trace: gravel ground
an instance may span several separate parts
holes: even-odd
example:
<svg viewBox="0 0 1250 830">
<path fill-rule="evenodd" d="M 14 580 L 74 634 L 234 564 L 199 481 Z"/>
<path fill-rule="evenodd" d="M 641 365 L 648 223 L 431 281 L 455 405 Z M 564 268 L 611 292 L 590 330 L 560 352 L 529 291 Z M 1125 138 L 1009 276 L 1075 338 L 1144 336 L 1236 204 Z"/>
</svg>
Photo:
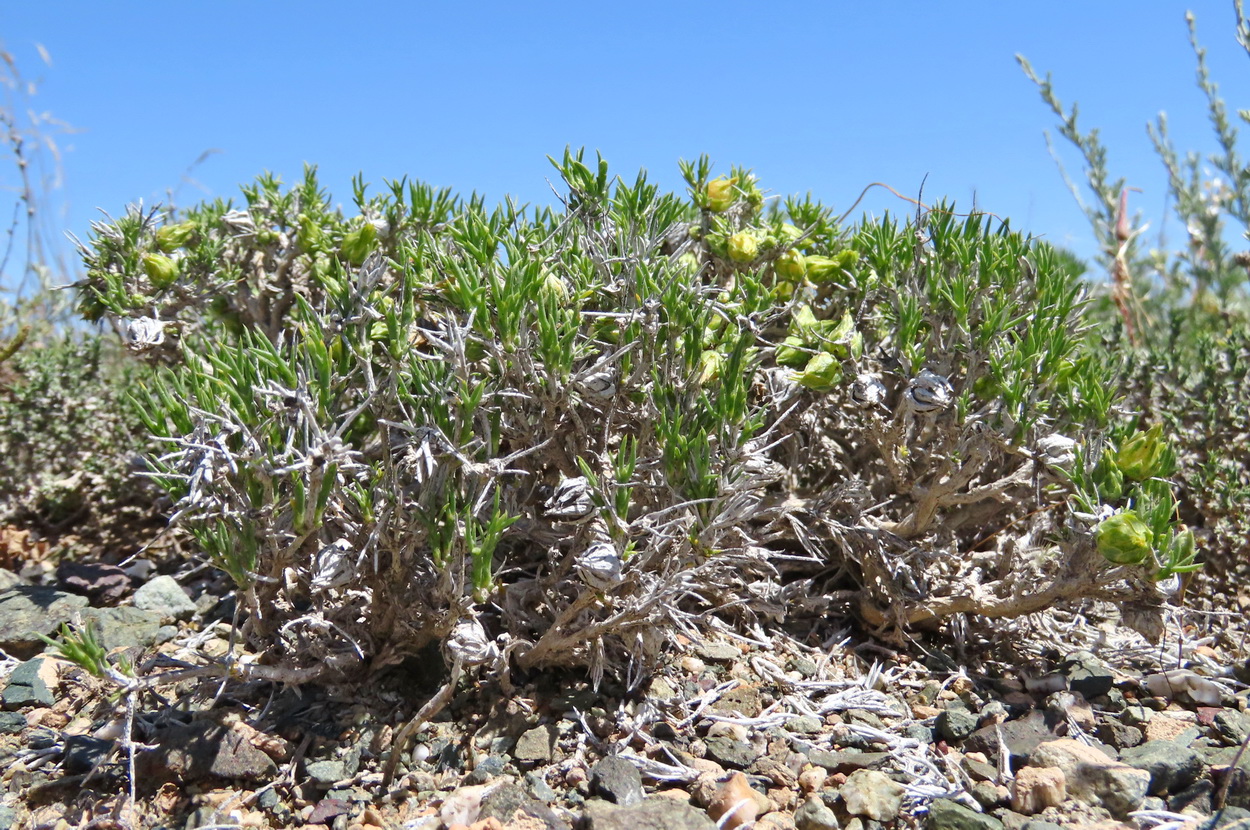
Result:
<svg viewBox="0 0 1250 830">
<path fill-rule="evenodd" d="M 74 615 L 97 620 L 108 642 L 153 672 L 223 655 L 229 646 L 228 608 L 210 598 L 194 604 L 173 579 L 151 579 L 121 607 L 103 607 L 112 573 L 63 573 L 60 582 L 93 598 L 0 575 L 0 682 L 4 683 L 0 728 L 0 827 L 324 827 L 336 830 L 384 828 L 737 828 L 875 828 L 1250 827 L 1250 716 L 1246 712 L 1250 674 L 1241 609 L 1171 612 L 1162 645 L 1120 628 L 1114 609 L 1092 606 L 986 627 L 956 625 L 888 648 L 837 619 L 812 620 L 806 629 L 737 635 L 709 620 L 706 639 L 678 641 L 663 666 L 647 676 L 592 688 L 584 672 L 500 678 L 467 675 L 447 692 L 447 706 L 398 748 L 396 738 L 445 681 L 438 654 L 413 659 L 364 682 L 295 687 L 189 679 L 144 696 L 131 716 L 107 683 L 45 653 L 29 630 L 51 630 Z M 127 725 L 133 737 L 136 804 L 130 804 Z M 393 779 L 387 782 L 386 761 L 398 750 Z"/>
</svg>

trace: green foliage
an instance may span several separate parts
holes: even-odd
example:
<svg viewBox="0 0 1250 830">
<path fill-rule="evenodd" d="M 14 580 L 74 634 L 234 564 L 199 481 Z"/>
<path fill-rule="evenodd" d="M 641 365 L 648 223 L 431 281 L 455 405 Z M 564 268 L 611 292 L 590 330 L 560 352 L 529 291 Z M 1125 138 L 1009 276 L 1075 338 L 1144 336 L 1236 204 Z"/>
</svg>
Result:
<svg viewBox="0 0 1250 830">
<path fill-rule="evenodd" d="M 1059 431 L 1091 440 L 1115 421 L 1106 367 L 1088 351 L 1082 285 L 1071 259 L 979 214 L 965 217 L 945 204 L 906 222 L 891 218 L 843 228 L 811 198 L 770 205 L 747 169 L 713 180 L 707 158 L 681 164 L 689 195 L 662 194 L 641 174 L 631 182 L 609 176 L 606 162 L 569 151 L 553 162 L 568 189 L 562 210 L 485 205 L 416 183 L 388 182 L 376 197 L 357 179 L 351 216 L 334 209 L 312 170 L 289 191 L 270 176 L 245 189 L 246 207 L 218 201 L 174 215 L 132 212 L 97 227 L 84 255 L 81 313 L 109 316 L 153 367 L 138 391 L 145 426 L 163 448 L 149 460 L 149 474 L 175 503 L 175 518 L 240 589 L 254 644 L 299 662 L 386 649 L 415 650 L 494 607 L 496 631 L 530 664 L 647 656 L 641 631 L 750 594 L 776 598 L 775 570 L 795 545 L 819 550 L 788 518 L 830 487 L 864 487 L 879 508 L 871 521 L 850 504 L 835 518 L 868 539 L 885 527 L 895 538 L 970 554 L 984 540 L 984 521 L 1026 521 L 1067 498 L 1037 459 L 1040 440 Z M 1068 548 L 1094 546 L 1092 526 L 1068 531 L 1051 524 L 1038 534 Z M 899 600 L 899 586 L 853 570 L 880 606 Z M 860 555 L 834 546 L 830 536 L 810 563 Z"/>
<path fill-rule="evenodd" d="M 71 524 L 98 528 L 125 517 L 127 503 L 143 503 L 140 485 L 130 479 L 132 461 L 142 445 L 141 426 L 127 394 L 134 368 L 121 364 L 100 337 L 75 333 L 57 334 L 49 332 L 30 340 L 4 364 L 5 377 L 0 382 L 0 516 L 5 521 L 32 522 L 45 528 L 63 528 Z"/>
<path fill-rule="evenodd" d="M 1122 429 L 1113 431 L 1107 449 L 1079 490 L 1088 510 L 1096 492 L 1108 500 L 1146 501 L 1181 523 L 1173 530 L 1156 529 L 1153 548 L 1162 573 L 1185 572 L 1197 557 L 1213 565 L 1213 577 L 1225 579 L 1225 588 L 1248 576 L 1245 539 L 1250 538 L 1250 511 L 1245 507 L 1250 488 L 1250 420 L 1243 394 L 1250 326 L 1247 277 L 1250 255 L 1232 238 L 1250 239 L 1250 176 L 1239 150 L 1236 120 L 1250 121 L 1250 111 L 1240 109 L 1233 120 L 1208 70 L 1205 49 L 1199 44 L 1194 15 L 1185 15 L 1197 65 L 1197 85 L 1206 102 L 1217 153 L 1179 152 L 1171 139 L 1165 114 L 1149 127 L 1150 138 L 1168 174 L 1170 202 L 1188 238 L 1177 250 L 1144 250 L 1140 238 L 1143 222 L 1126 214 L 1126 180 L 1111 181 L 1107 153 L 1095 130 L 1081 132 L 1076 125 L 1076 106 L 1066 112 L 1056 99 L 1049 76 L 1042 81 L 1021 57 L 1027 75 L 1039 85 L 1043 99 L 1061 119 L 1060 133 L 1080 150 L 1096 207 L 1087 210 L 1109 274 L 1108 301 L 1093 308 L 1125 394 L 1124 406 L 1152 427 L 1132 438 Z M 1250 53 L 1250 28 L 1240 2 L 1235 3 L 1237 42 Z M 1155 477 L 1174 475 L 1177 487 L 1165 497 Z M 1197 529 L 1201 543 L 1196 555 L 1194 534 Z"/>
</svg>

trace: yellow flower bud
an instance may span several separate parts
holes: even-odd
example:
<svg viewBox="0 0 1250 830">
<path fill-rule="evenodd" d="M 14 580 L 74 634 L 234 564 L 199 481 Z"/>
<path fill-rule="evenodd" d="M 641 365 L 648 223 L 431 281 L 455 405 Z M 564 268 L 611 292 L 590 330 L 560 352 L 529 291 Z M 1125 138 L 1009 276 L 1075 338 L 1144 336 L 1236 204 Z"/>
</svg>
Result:
<svg viewBox="0 0 1250 830">
<path fill-rule="evenodd" d="M 790 249 L 779 256 L 774 263 L 774 270 L 779 278 L 795 282 L 803 280 L 806 274 L 806 258 L 798 250 Z"/>
<path fill-rule="evenodd" d="M 164 226 L 156 231 L 156 248 L 164 253 L 169 253 L 189 243 L 196 229 L 194 222 L 184 222 L 177 224 Z"/>
<path fill-rule="evenodd" d="M 803 371 L 795 374 L 795 381 L 803 386 L 816 391 L 827 391 L 840 382 L 843 374 L 841 364 L 837 358 L 830 354 L 822 352 L 811 357 Z"/>
<path fill-rule="evenodd" d="M 176 280 L 178 273 L 178 262 L 164 255 L 150 253 L 142 255 L 142 266 L 153 287 L 160 289 L 168 287 Z"/>
<path fill-rule="evenodd" d="M 759 250 L 759 242 L 755 235 L 746 231 L 742 231 L 729 236 L 727 243 L 727 248 L 730 259 L 736 262 L 744 263 L 753 261 L 757 257 Z"/>
<path fill-rule="evenodd" d="M 1115 564 L 1140 564 L 1149 556 L 1153 548 L 1153 534 L 1148 526 L 1131 511 L 1124 511 L 1102 521 L 1096 529 L 1095 536 L 1099 552 L 1109 561 Z"/>
<path fill-rule="evenodd" d="M 724 212 L 737 198 L 735 187 L 738 181 L 737 177 L 720 177 L 707 183 L 705 191 L 706 202 L 708 209 L 714 212 Z"/>
<path fill-rule="evenodd" d="M 1116 465 L 1128 479 L 1138 481 L 1168 474 L 1168 460 L 1169 452 L 1166 440 L 1162 437 L 1162 424 L 1156 424 L 1145 432 L 1139 431 L 1121 445 L 1116 455 Z"/>
<path fill-rule="evenodd" d="M 353 266 L 360 266 L 376 246 L 377 230 L 372 223 L 364 222 L 360 227 L 348 233 L 344 236 L 340 246 L 340 255 Z"/>
</svg>

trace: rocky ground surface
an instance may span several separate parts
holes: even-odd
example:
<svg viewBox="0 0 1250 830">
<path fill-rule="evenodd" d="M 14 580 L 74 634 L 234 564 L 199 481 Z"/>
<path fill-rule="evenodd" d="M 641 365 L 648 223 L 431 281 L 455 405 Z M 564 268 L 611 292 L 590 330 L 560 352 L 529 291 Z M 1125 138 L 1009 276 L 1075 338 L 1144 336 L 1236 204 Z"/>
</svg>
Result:
<svg viewBox="0 0 1250 830">
<path fill-rule="evenodd" d="M 804 636 L 718 633 L 701 641 L 682 641 L 661 669 L 628 689 L 606 680 L 596 692 L 584 674 L 499 678 L 465 676 L 442 711 L 401 748 L 393 781 L 384 778 L 397 735 L 444 680 L 438 654 L 399 666 L 365 684 L 288 687 L 257 682 L 186 680 L 145 694 L 130 713 L 114 686 L 53 655 L 39 638 L 71 620 L 96 624 L 106 647 L 147 673 L 212 662 L 230 649 L 230 605 L 201 572 L 174 579 L 133 563 L 62 565 L 54 574 L 0 573 L 0 771 L 0 828 L 145 827 L 331 828 L 335 830 L 478 828 L 625 830 L 707 828 L 882 830 L 888 828 L 1047 830 L 1051 828 L 1250 828 L 1250 725 L 1245 617 L 1241 612 L 1174 613 L 1162 646 L 1135 639 L 1091 608 L 1000 627 L 1014 650 L 998 659 L 993 643 L 952 640 L 950 631 L 894 650 L 831 621 Z M 132 762 L 137 798 L 132 808 L 128 784 Z"/>
</svg>

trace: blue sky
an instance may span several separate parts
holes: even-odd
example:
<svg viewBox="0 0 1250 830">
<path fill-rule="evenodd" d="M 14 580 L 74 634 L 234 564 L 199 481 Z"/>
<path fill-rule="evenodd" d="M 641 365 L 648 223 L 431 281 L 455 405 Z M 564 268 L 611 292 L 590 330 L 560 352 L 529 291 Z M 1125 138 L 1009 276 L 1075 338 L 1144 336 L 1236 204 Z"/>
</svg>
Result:
<svg viewBox="0 0 1250 830">
<path fill-rule="evenodd" d="M 116 215 L 129 201 L 165 202 L 172 187 L 179 203 L 238 194 L 237 185 L 268 169 L 294 181 L 305 162 L 316 163 L 337 200 L 350 201 L 349 178 L 360 170 L 371 183 L 405 175 L 498 199 L 507 193 L 529 202 L 550 202 L 548 154 L 558 155 L 567 144 L 601 150 L 615 172 L 630 178 L 642 166 L 664 187 L 680 188 L 676 160 L 708 153 L 723 172 L 733 163 L 752 167 L 765 187 L 778 194 L 809 191 L 841 212 L 873 180 L 914 196 L 923 181 L 926 201 L 944 196 L 1012 218 L 1014 225 L 1091 256 L 1092 237 L 1046 150 L 1042 134 L 1055 121 L 1014 61 L 1019 51 L 1041 72 L 1051 71 L 1064 103 L 1079 99 L 1084 124 L 1102 128 L 1113 171 L 1144 191 L 1132 199 L 1157 230 L 1164 209 L 1164 177 L 1145 134 L 1145 124 L 1165 109 L 1181 149 L 1213 150 L 1184 23 L 1185 8 L 1194 9 L 1212 68 L 1233 110 L 1247 104 L 1247 57 L 1234 40 L 1232 2 L 1104 2 L 1029 4 L 1013 2 L 632 3 L 375 3 L 221 2 L 9 3 L 0 17 L 0 37 L 27 77 L 40 82 L 34 104 L 77 128 L 56 138 L 63 151 L 64 186 L 54 196 L 54 228 L 84 236 L 99 207 Z M 862 205 L 872 212 L 910 208 L 878 191 Z M 13 186 L 12 164 L 0 164 L 0 186 Z M 11 215 L 12 193 L 0 191 L 0 214 Z M 52 65 L 41 62 L 36 43 L 45 47 Z"/>
</svg>

